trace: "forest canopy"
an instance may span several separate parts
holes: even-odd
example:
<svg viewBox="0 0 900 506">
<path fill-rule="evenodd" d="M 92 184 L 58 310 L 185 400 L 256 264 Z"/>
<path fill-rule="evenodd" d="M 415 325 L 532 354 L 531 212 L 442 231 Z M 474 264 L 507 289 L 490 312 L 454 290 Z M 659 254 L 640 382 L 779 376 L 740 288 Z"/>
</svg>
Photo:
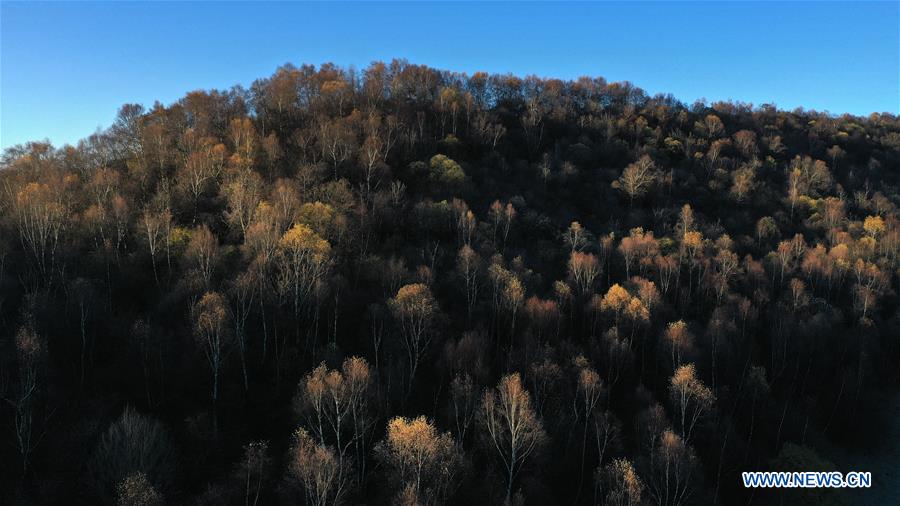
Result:
<svg viewBox="0 0 900 506">
<path fill-rule="evenodd" d="M 900 309 L 895 289 L 900 271 L 900 119 L 887 113 L 860 117 L 728 102 L 684 104 L 670 95 L 650 96 L 630 83 L 585 77 L 574 80 L 449 72 L 397 60 L 358 69 L 288 64 L 245 88 L 191 92 L 173 104 L 122 105 L 114 124 L 71 147 L 36 141 L 6 149 L 0 163 L 0 441 L 0 496 L 5 504 L 537 504 L 666 505 L 747 503 L 751 493 L 740 485 L 741 470 L 832 470 L 825 449 L 863 444 L 881 431 L 883 392 L 896 390 Z M 755 491 L 758 502 L 838 501 L 853 499 L 846 491 Z"/>
</svg>

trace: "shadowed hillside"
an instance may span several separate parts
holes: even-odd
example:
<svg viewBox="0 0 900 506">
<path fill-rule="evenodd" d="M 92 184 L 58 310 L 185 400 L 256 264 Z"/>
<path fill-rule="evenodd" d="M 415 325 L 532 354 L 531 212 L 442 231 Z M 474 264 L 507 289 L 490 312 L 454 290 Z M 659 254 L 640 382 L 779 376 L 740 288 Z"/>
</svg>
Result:
<svg viewBox="0 0 900 506">
<path fill-rule="evenodd" d="M 112 127 L 69 147 L 35 142 L 6 150 L 0 171 L 0 438 L 2 504 L 565 504 L 653 505 L 748 504 L 751 494 L 740 485 L 741 470 L 868 470 L 858 448 L 878 448 L 887 395 L 897 388 L 900 326 L 897 293 L 899 237 L 900 121 L 893 115 L 839 116 L 738 103 L 684 104 L 670 96 L 651 97 L 629 83 L 453 73 L 396 60 L 357 72 L 332 66 L 285 66 L 246 89 L 194 91 L 172 105 L 124 105 Z M 853 491 L 754 492 L 754 504 L 854 503 Z"/>
</svg>

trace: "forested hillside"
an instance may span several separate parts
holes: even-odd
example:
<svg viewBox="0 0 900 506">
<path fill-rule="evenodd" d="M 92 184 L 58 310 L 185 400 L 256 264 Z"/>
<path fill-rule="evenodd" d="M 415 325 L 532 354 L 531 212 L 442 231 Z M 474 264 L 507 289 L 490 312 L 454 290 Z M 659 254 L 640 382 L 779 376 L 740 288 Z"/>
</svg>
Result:
<svg viewBox="0 0 900 506">
<path fill-rule="evenodd" d="M 880 402 L 899 380 L 900 312 L 895 289 L 900 271 L 900 119 L 889 114 L 854 117 L 736 103 L 684 104 L 670 96 L 650 96 L 628 83 L 455 73 L 395 60 L 361 69 L 286 65 L 247 89 L 190 92 L 175 104 L 123 105 L 113 126 L 69 147 L 35 142 L 6 150 L 0 171 L 0 498 L 2 504 L 241 504 L 584 504 L 625 505 L 853 503 L 853 491 L 806 490 L 779 494 L 742 488 L 741 470 L 831 470 L 822 446 L 876 448 L 885 423 Z"/>
</svg>

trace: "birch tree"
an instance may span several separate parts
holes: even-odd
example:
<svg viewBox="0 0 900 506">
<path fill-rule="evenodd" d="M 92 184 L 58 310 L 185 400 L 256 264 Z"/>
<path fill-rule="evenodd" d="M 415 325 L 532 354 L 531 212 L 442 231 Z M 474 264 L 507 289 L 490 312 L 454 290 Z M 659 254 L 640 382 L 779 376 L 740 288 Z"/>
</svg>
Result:
<svg viewBox="0 0 900 506">
<path fill-rule="evenodd" d="M 506 478 L 507 483 L 505 500 L 509 503 L 512 497 L 515 481 L 525 463 L 544 444 L 546 437 L 542 424 L 532 407 L 530 395 L 523 386 L 518 372 L 503 377 L 496 389 L 487 390 L 482 398 L 481 421 L 486 433 L 488 445 L 494 450 Z"/>
</svg>

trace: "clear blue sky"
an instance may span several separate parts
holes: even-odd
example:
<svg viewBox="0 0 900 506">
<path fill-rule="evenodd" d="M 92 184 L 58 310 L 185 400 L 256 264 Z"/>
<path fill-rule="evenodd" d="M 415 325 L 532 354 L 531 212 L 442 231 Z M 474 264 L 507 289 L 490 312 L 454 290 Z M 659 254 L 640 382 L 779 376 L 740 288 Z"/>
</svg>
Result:
<svg viewBox="0 0 900 506">
<path fill-rule="evenodd" d="M 332 62 L 362 68 L 372 61 L 399 57 L 438 68 L 471 72 L 480 70 L 566 78 L 601 75 L 611 81 L 629 80 L 651 93 L 666 92 L 688 103 L 702 97 L 712 100 L 734 99 L 759 104 L 769 101 L 789 110 L 798 106 L 837 113 L 867 114 L 874 111 L 900 113 L 900 2 L 618 3 L 426 3 L 168 3 L 0 3 L 0 147 L 47 137 L 56 144 L 71 143 L 110 123 L 122 103 L 172 103 L 189 90 L 249 86 L 254 79 L 270 75 L 279 64 Z"/>
</svg>

